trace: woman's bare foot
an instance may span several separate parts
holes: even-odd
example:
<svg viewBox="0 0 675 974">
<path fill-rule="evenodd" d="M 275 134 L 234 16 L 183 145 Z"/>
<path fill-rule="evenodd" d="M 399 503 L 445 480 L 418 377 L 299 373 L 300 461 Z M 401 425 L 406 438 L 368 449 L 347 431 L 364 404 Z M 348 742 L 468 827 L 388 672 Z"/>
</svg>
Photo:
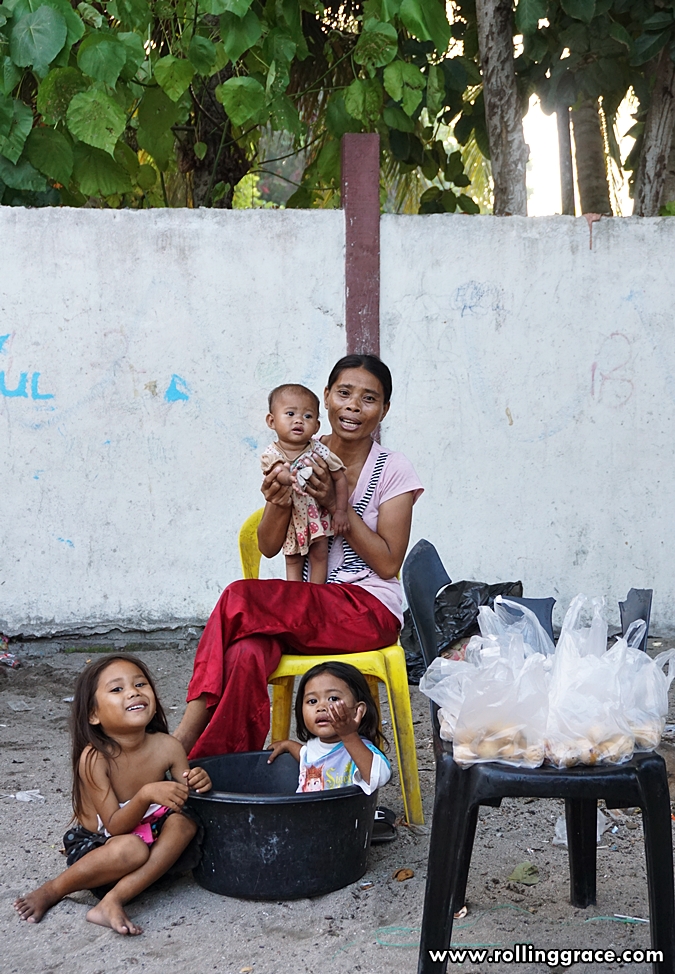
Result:
<svg viewBox="0 0 675 974">
<path fill-rule="evenodd" d="M 207 709 L 206 702 L 206 695 L 202 696 L 196 699 L 188 702 L 183 716 L 173 735 L 182 745 L 188 755 L 207 726 L 211 715 Z"/>
<path fill-rule="evenodd" d="M 97 906 L 88 911 L 85 918 L 90 922 L 109 927 L 116 932 L 122 935 L 137 935 L 142 933 L 142 928 L 133 923 L 126 913 L 121 903 L 108 894 L 100 902 Z"/>
<path fill-rule="evenodd" d="M 52 890 L 53 884 L 49 881 L 40 887 L 23 897 L 18 898 L 14 903 L 14 907 L 19 914 L 21 919 L 31 923 L 38 923 L 49 909 L 62 898 Z"/>
</svg>

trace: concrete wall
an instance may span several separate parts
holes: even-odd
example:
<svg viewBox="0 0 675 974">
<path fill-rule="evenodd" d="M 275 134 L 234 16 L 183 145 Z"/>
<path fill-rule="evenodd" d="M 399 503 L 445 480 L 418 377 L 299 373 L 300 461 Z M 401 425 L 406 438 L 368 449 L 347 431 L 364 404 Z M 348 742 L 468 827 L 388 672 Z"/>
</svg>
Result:
<svg viewBox="0 0 675 974">
<path fill-rule="evenodd" d="M 618 623 L 617 601 L 632 587 L 654 587 L 653 630 L 675 631 L 675 275 L 675 220 L 609 219 L 593 226 L 593 250 L 585 220 L 562 217 L 532 219 L 450 216 L 386 217 L 382 220 L 382 354 L 395 374 L 395 399 L 384 441 L 409 453 L 428 488 L 416 511 L 412 540 L 425 536 L 437 544 L 451 577 L 496 580 L 521 578 L 530 597 L 555 595 L 565 607 L 576 592 L 609 597 L 612 619 Z"/>
<path fill-rule="evenodd" d="M 277 383 L 296 380 L 321 390 L 331 365 L 344 349 L 343 218 L 340 212 L 107 211 L 0 208 L 0 428 L 1 484 L 0 631 L 32 633 L 103 628 L 111 624 L 139 628 L 205 620 L 224 585 L 239 574 L 234 528 L 261 502 L 258 453 L 271 438 L 265 426 L 266 394 Z"/>
<path fill-rule="evenodd" d="M 0 208 L 0 444 L 3 460 L 0 512 L 0 632 L 100 631 L 111 625 L 140 629 L 204 621 L 224 585 L 239 574 L 235 537 L 239 524 L 259 503 L 259 452 L 270 436 L 264 424 L 266 393 L 279 381 L 300 380 L 320 392 L 332 363 L 344 352 L 344 224 L 341 212 L 112 212 Z M 675 350 L 673 338 L 675 220 L 607 220 L 595 225 L 591 251 L 586 221 L 567 218 L 386 217 L 382 221 L 382 353 L 394 373 L 395 395 L 383 442 L 408 453 L 428 487 L 416 510 L 413 541 L 424 535 L 436 543 L 453 578 L 522 579 L 529 596 L 555 594 L 565 606 L 577 591 L 607 595 L 614 604 L 631 586 L 655 588 L 654 627 L 675 631 L 673 551 Z"/>
</svg>

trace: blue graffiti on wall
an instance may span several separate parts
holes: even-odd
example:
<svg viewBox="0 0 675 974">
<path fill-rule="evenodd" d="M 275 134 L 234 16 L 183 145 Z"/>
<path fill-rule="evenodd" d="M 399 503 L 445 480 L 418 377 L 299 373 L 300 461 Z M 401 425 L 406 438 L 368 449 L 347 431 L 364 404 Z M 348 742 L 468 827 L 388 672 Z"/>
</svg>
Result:
<svg viewBox="0 0 675 974">
<path fill-rule="evenodd" d="M 189 394 L 190 390 L 186 381 L 178 375 L 173 374 L 169 386 L 166 391 L 164 397 L 167 402 L 185 401 L 189 400 Z"/>
<path fill-rule="evenodd" d="M 0 394 L 8 398 L 20 397 L 25 398 L 29 398 L 28 387 L 28 373 L 22 372 L 20 375 L 19 381 L 15 388 L 8 388 L 4 371 L 0 371 Z M 39 393 L 39 386 L 40 372 L 33 372 L 31 379 L 31 398 L 34 400 L 41 400 L 52 399 L 55 397 L 50 393 Z"/>
</svg>

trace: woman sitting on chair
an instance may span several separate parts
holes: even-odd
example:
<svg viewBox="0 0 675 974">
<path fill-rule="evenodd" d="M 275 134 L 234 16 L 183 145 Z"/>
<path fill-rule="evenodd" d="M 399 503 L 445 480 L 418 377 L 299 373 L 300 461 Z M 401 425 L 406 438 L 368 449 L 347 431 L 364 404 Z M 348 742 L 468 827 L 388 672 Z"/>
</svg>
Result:
<svg viewBox="0 0 675 974">
<path fill-rule="evenodd" d="M 335 364 L 323 396 L 332 432 L 321 439 L 345 464 L 350 494 L 348 539 L 335 537 L 329 553 L 328 584 L 318 585 L 273 579 L 235 581 L 225 589 L 208 621 L 197 650 L 185 713 L 175 734 L 192 759 L 224 753 L 262 749 L 271 722 L 267 678 L 276 669 L 283 653 L 336 654 L 371 651 L 395 643 L 402 620 L 400 587 L 397 578 L 408 546 L 413 506 L 423 489 L 411 464 L 402 454 L 390 451 L 372 439 L 389 408 L 392 384 L 389 368 L 374 355 L 348 355 Z M 258 530 L 259 551 L 271 558 L 282 549 L 291 514 L 291 488 L 277 482 L 278 466 L 265 477 L 261 488 L 267 504 Z M 318 458 L 305 490 L 332 514 L 336 504 L 333 480 L 324 461 Z"/>
</svg>

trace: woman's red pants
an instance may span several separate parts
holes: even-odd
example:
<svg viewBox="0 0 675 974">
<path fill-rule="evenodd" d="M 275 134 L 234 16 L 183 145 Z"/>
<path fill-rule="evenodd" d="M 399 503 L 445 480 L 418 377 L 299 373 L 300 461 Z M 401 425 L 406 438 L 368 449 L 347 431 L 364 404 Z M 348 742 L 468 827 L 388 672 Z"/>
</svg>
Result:
<svg viewBox="0 0 675 974">
<path fill-rule="evenodd" d="M 197 650 L 187 696 L 188 702 L 205 695 L 208 708 L 214 708 L 208 725 L 190 753 L 191 759 L 231 752 L 261 750 L 271 725 L 267 678 L 276 669 L 283 653 L 338 655 L 372 650 L 393 644 L 398 636 L 398 620 L 378 599 L 355 584 L 318 584 L 272 580 L 237 580 L 224 590 L 206 625 Z"/>
</svg>

